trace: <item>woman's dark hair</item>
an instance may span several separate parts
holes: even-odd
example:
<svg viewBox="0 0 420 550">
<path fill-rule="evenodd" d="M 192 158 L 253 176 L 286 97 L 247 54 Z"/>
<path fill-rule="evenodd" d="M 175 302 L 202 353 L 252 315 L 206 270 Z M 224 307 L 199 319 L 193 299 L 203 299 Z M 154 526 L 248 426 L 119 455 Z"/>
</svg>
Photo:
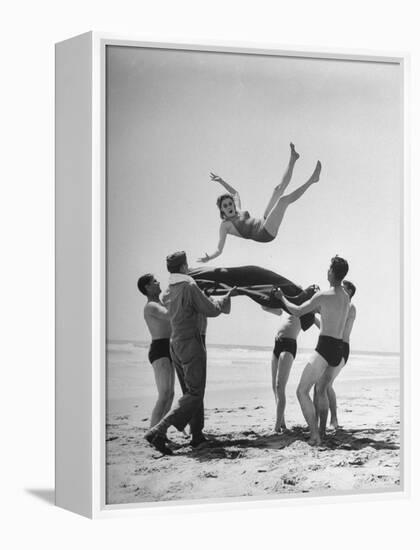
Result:
<svg viewBox="0 0 420 550">
<path fill-rule="evenodd" d="M 233 202 L 235 206 L 235 210 L 236 209 L 236 205 L 235 202 L 234 197 L 232 194 L 228 193 L 221 195 L 218 197 L 216 202 L 217 206 L 219 209 L 220 216 L 223 221 L 225 219 L 225 215 L 223 213 L 221 209 L 221 205 L 223 201 L 224 200 L 230 198 Z"/>
<path fill-rule="evenodd" d="M 142 276 L 138 279 L 137 286 L 139 291 L 143 294 L 147 296 L 146 286 L 150 284 L 154 277 L 154 275 L 149 273 Z"/>
</svg>

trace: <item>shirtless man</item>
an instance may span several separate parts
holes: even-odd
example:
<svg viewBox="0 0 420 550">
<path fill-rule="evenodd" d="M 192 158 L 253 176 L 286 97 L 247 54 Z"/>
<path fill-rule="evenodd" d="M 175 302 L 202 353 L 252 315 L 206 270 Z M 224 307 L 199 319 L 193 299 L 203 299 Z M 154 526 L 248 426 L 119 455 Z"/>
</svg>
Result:
<svg viewBox="0 0 420 550">
<path fill-rule="evenodd" d="M 170 410 L 174 396 L 174 368 L 171 361 L 170 350 L 170 342 L 171 328 L 170 321 L 167 310 L 159 299 L 161 291 L 160 284 L 156 279 L 153 274 L 146 274 L 139 278 L 137 284 L 139 291 L 147 297 L 147 302 L 144 308 L 144 317 L 152 338 L 148 356 L 150 362 L 153 368 L 158 393 L 158 397 L 151 416 L 150 427 L 155 426 L 165 415 Z"/>
<path fill-rule="evenodd" d="M 320 420 L 320 429 L 318 423 L 315 407 L 310 397 L 310 390 L 320 379 L 325 372 L 330 372 L 340 365 L 343 355 L 343 334 L 349 310 L 350 298 L 341 283 L 348 271 L 348 263 L 342 258 L 335 256 L 331 261 L 327 276 L 330 286 L 328 290 L 317 293 L 310 300 L 299 306 L 290 303 L 284 296 L 281 290 L 276 291 L 276 297 L 282 298 L 290 313 L 298 317 L 310 312 L 320 312 L 321 323 L 319 340 L 313 355 L 304 369 L 297 390 L 297 395 L 304 416 L 310 430 L 310 437 L 309 444 L 315 446 L 321 443 L 320 433 L 324 434 L 328 413 L 328 400 L 326 389 L 321 388 L 317 395 Z"/>
<path fill-rule="evenodd" d="M 353 303 L 350 304 L 349 312 L 346 321 L 343 334 L 343 357 L 342 361 L 338 367 L 334 369 L 327 370 L 316 385 L 316 394 L 325 385 L 329 404 L 330 416 L 330 425 L 335 429 L 340 428 L 337 417 L 337 404 L 335 391 L 333 387 L 333 383 L 347 362 L 349 357 L 350 349 L 349 343 L 350 341 L 350 336 L 356 316 L 356 309 Z M 350 302 L 356 291 L 356 288 L 354 284 L 348 280 L 344 280 L 342 284 L 349 295 Z"/>
</svg>

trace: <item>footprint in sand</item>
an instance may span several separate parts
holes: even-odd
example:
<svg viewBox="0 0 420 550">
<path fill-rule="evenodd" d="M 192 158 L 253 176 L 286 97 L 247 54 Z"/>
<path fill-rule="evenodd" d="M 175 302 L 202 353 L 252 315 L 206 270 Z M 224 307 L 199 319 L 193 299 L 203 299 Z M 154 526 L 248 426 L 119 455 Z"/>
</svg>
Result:
<svg viewBox="0 0 420 550">
<path fill-rule="evenodd" d="M 249 436 L 254 435 L 252 436 L 257 436 L 256 432 L 252 430 L 247 430 L 242 432 L 242 434 L 245 436 Z"/>
<path fill-rule="evenodd" d="M 205 472 L 199 477 L 212 478 L 218 478 L 218 475 L 216 473 L 212 472 Z"/>
<path fill-rule="evenodd" d="M 244 457 L 244 453 L 239 450 L 232 450 L 221 448 L 215 448 L 213 449 L 205 449 L 205 451 L 211 458 L 228 459 L 234 460 L 238 458 Z"/>
<path fill-rule="evenodd" d="M 299 483 L 299 479 L 295 478 L 286 477 L 286 476 L 282 478 L 282 481 L 284 485 L 289 485 L 294 486 L 298 484 Z"/>
<path fill-rule="evenodd" d="M 367 461 L 368 460 L 367 458 L 357 457 L 347 463 L 352 466 L 360 466 L 364 465 Z"/>
</svg>

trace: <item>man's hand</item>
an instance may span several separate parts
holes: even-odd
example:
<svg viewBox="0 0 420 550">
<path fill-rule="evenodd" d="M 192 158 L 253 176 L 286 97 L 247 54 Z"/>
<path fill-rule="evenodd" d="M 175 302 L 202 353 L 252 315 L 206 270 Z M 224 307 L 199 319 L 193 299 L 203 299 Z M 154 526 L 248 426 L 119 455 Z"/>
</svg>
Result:
<svg viewBox="0 0 420 550">
<path fill-rule="evenodd" d="M 285 297 L 283 292 L 280 288 L 276 288 L 273 293 L 274 297 L 278 299 L 284 299 Z"/>
<path fill-rule="evenodd" d="M 229 290 L 229 292 L 227 294 L 228 297 L 232 297 L 240 295 L 239 294 L 239 293 L 236 286 Z"/>
</svg>

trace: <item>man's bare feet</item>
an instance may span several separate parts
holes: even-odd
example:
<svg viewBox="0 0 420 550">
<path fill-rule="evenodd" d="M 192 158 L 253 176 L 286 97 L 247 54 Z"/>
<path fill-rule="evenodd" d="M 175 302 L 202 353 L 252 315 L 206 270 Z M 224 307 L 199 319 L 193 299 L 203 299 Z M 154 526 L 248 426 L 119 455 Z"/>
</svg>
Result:
<svg viewBox="0 0 420 550">
<path fill-rule="evenodd" d="M 322 166 L 320 161 L 317 161 L 317 163 L 314 171 L 310 178 L 311 183 L 314 183 L 319 181 L 320 174 Z"/>
<path fill-rule="evenodd" d="M 285 426 L 287 425 L 282 425 L 278 426 L 276 425 L 274 429 L 274 432 L 278 434 L 286 434 L 290 433 L 290 430 Z"/>
<path fill-rule="evenodd" d="M 290 143 L 291 155 L 291 159 L 294 161 L 296 161 L 300 156 L 295 149 L 295 145 L 292 143 Z"/>
<path fill-rule="evenodd" d="M 340 429 L 342 428 L 341 424 L 340 426 L 337 419 L 334 420 L 331 420 L 330 424 L 330 428 L 336 430 Z"/>
<path fill-rule="evenodd" d="M 321 444 L 321 438 L 318 436 L 311 436 L 311 437 L 308 442 L 309 445 L 312 446 L 320 446 Z"/>
</svg>

